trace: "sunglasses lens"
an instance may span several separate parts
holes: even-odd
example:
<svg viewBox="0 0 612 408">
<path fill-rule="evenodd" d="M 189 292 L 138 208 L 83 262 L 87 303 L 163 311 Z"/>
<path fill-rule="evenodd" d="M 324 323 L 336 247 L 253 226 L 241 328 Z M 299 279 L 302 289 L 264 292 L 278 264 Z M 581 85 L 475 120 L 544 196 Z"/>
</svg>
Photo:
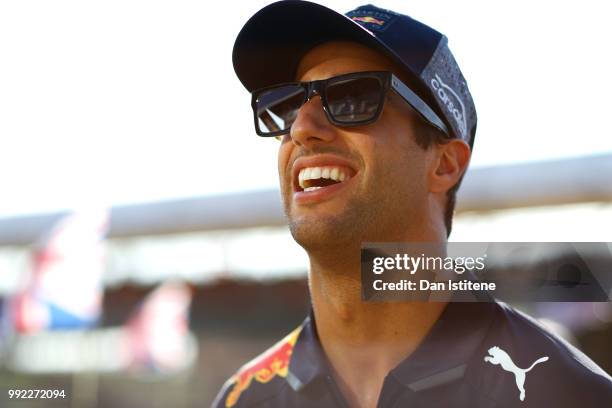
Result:
<svg viewBox="0 0 612 408">
<path fill-rule="evenodd" d="M 264 134 L 288 130 L 295 120 L 298 111 L 305 99 L 305 91 L 303 87 L 299 85 L 283 85 L 278 87 L 262 91 L 255 98 L 255 112 L 259 133 Z"/>
<path fill-rule="evenodd" d="M 326 90 L 327 102 L 331 115 L 336 122 L 347 124 L 357 124 L 372 120 L 377 114 L 383 99 L 383 85 L 380 79 L 376 77 L 361 77 L 363 78 L 343 79 L 329 83 Z"/>
</svg>

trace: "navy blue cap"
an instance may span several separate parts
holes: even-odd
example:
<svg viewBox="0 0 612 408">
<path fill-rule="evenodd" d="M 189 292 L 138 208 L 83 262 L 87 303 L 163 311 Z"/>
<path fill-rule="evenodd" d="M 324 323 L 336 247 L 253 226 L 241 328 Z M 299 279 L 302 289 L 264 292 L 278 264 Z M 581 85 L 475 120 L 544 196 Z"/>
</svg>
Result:
<svg viewBox="0 0 612 408">
<path fill-rule="evenodd" d="M 466 82 L 447 44 L 447 38 L 432 28 L 405 15 L 370 5 L 362 6 L 343 15 L 319 4 L 297 0 L 284 0 L 264 7 L 248 20 L 238 35 L 233 48 L 233 63 L 236 73 L 243 84 L 250 91 L 277 83 L 294 81 L 299 62 L 310 49 L 325 42 L 336 40 L 344 40 L 357 42 L 381 52 L 404 69 L 402 78 L 406 80 L 406 84 L 426 102 L 445 122 L 451 131 L 451 136 L 462 139 L 472 147 L 476 131 L 477 119 L 475 107 Z"/>
</svg>

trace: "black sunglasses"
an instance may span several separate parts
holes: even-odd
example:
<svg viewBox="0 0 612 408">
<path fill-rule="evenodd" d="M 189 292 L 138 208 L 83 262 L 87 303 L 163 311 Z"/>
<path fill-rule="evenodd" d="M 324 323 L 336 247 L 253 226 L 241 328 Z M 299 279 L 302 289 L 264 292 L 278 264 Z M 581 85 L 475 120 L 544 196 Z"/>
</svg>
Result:
<svg viewBox="0 0 612 408">
<path fill-rule="evenodd" d="M 385 71 L 370 71 L 350 73 L 322 80 L 278 84 L 253 91 L 252 100 L 256 132 L 260 137 L 279 136 L 288 133 L 297 116 L 299 109 L 316 94 L 320 96 L 325 114 L 331 123 L 340 127 L 347 127 L 365 125 L 375 122 L 379 118 L 384 106 L 385 95 L 390 88 L 396 92 L 430 124 L 449 136 L 447 128 L 442 120 L 427 104 L 392 73 Z"/>
</svg>

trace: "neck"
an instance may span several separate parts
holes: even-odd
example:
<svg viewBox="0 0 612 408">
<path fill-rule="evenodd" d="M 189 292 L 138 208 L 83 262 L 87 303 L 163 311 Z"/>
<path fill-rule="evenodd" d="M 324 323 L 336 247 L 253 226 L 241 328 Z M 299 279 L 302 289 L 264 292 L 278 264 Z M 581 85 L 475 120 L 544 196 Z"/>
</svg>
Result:
<svg viewBox="0 0 612 408">
<path fill-rule="evenodd" d="M 415 350 L 437 320 L 447 303 L 410 302 L 366 303 L 361 300 L 360 261 L 359 250 L 353 248 L 351 253 L 340 254 L 336 251 L 328 256 L 316 256 L 311 255 L 310 289 L 317 330 L 324 351 L 331 364 L 336 381 L 351 407 L 375 407 L 384 379 L 388 373 Z"/>
</svg>

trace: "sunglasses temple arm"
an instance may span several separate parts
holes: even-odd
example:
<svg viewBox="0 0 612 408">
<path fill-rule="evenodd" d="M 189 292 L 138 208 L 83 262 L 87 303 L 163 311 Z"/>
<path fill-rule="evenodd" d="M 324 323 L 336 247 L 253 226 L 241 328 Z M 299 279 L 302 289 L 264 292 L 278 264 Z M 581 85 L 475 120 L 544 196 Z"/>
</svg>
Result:
<svg viewBox="0 0 612 408">
<path fill-rule="evenodd" d="M 401 81 L 393 75 L 391 77 L 391 85 L 394 90 L 411 106 L 428 122 L 436 128 L 449 136 L 451 136 L 445 124 L 433 110 L 416 94 Z"/>
</svg>

